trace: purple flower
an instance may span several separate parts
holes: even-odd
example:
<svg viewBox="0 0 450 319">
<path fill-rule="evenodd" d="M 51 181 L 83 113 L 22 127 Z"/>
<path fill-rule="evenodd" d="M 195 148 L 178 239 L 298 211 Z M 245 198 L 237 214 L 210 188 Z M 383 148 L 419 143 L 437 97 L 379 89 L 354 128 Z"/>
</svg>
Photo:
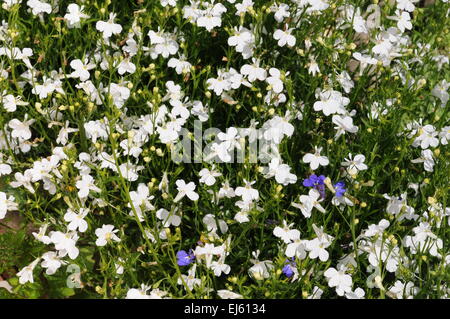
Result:
<svg viewBox="0 0 450 319">
<path fill-rule="evenodd" d="M 345 183 L 343 182 L 337 182 L 334 186 L 336 192 L 336 196 L 338 197 L 342 197 L 346 191 L 345 187 Z"/>
<path fill-rule="evenodd" d="M 322 175 L 318 176 L 314 174 L 311 174 L 309 178 L 305 179 L 304 178 L 303 185 L 306 187 L 312 187 L 319 191 L 320 194 L 322 198 L 325 198 L 325 186 L 324 181 L 326 177 Z"/>
<path fill-rule="evenodd" d="M 177 264 L 180 266 L 185 266 L 191 264 L 195 258 L 194 254 L 192 249 L 190 249 L 188 254 L 186 251 L 182 250 L 176 253 L 177 260 Z"/>
<path fill-rule="evenodd" d="M 293 276 L 294 274 L 294 270 L 296 266 L 296 264 L 293 260 L 293 258 L 292 257 L 292 261 L 288 260 L 286 260 L 286 265 L 283 267 L 282 272 L 285 275 L 289 278 Z"/>
<path fill-rule="evenodd" d="M 314 174 L 311 174 L 309 178 L 305 179 L 304 178 L 303 185 L 306 187 L 316 187 L 320 185 L 324 185 L 325 176 L 322 175 L 318 176 Z"/>
</svg>

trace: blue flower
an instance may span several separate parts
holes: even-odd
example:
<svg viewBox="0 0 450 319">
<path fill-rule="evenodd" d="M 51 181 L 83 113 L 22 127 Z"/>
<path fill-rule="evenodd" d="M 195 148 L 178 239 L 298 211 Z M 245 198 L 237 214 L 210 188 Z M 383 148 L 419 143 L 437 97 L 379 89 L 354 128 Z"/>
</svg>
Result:
<svg viewBox="0 0 450 319">
<path fill-rule="evenodd" d="M 336 192 L 336 196 L 338 197 L 342 197 L 346 191 L 345 187 L 345 183 L 340 181 L 335 184 L 334 185 L 334 186 Z"/>
<path fill-rule="evenodd" d="M 306 187 L 312 187 L 319 191 L 320 194 L 322 198 L 325 198 L 325 186 L 324 181 L 326 178 L 326 177 L 322 175 L 318 176 L 314 174 L 313 174 L 308 178 L 303 180 L 303 185 Z"/>
<path fill-rule="evenodd" d="M 292 260 L 293 261 L 287 260 L 286 261 L 287 264 L 283 267 L 282 272 L 285 275 L 289 278 L 293 276 L 294 274 L 294 270 L 296 266 L 296 264 L 293 260 L 293 257 Z"/>
<path fill-rule="evenodd" d="M 188 254 L 186 251 L 182 250 L 176 253 L 177 260 L 177 264 L 180 266 L 185 266 L 191 264 L 195 258 L 193 251 L 190 249 Z"/>
<path fill-rule="evenodd" d="M 324 185 L 325 176 L 322 175 L 318 176 L 314 174 L 311 174 L 309 178 L 305 179 L 304 178 L 303 185 L 306 187 L 313 187 L 315 188 L 320 185 Z"/>
</svg>

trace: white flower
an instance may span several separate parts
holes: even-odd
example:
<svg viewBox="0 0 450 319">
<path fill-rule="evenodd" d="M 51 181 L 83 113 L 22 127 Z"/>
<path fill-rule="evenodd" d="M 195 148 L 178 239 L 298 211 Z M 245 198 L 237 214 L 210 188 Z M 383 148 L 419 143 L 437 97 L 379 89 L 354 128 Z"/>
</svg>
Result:
<svg viewBox="0 0 450 319">
<path fill-rule="evenodd" d="M 379 267 L 380 263 L 385 263 L 386 270 L 390 272 L 394 272 L 397 270 L 399 262 L 399 247 L 392 247 L 388 242 L 384 242 L 381 238 L 378 238 L 373 241 L 362 240 L 359 246 L 361 250 L 368 253 L 368 260 L 370 264 L 374 267 Z"/>
<path fill-rule="evenodd" d="M 32 10 L 33 15 L 37 15 L 42 13 L 46 13 L 50 14 L 52 10 L 52 8 L 50 4 L 36 0 L 28 0 L 27 3 L 27 4 Z"/>
<path fill-rule="evenodd" d="M 297 176 L 294 174 L 290 173 L 291 168 L 286 164 L 281 164 L 279 158 L 273 158 L 270 163 L 268 167 L 264 169 L 266 179 L 267 178 L 271 178 L 269 177 L 275 176 L 275 181 L 276 179 L 277 183 L 281 184 L 285 186 L 289 184 L 295 184 L 297 181 Z"/>
<path fill-rule="evenodd" d="M 248 46 L 252 46 L 254 42 L 254 37 L 251 31 L 243 26 L 238 26 L 240 27 L 236 27 L 235 26 L 233 35 L 229 37 L 227 42 L 229 46 L 231 46 L 236 47 L 236 51 L 241 53 L 245 51 Z"/>
<path fill-rule="evenodd" d="M 167 174 L 167 172 L 164 172 L 162 178 L 161 177 L 161 182 L 159 183 L 158 188 L 161 192 L 166 193 L 170 192 L 169 191 L 169 180 Z"/>
<path fill-rule="evenodd" d="M 17 273 L 17 276 L 19 276 L 19 283 L 22 284 L 29 282 L 33 283 L 34 281 L 33 275 L 33 271 L 40 259 L 41 258 L 37 258 L 30 264 Z"/>
<path fill-rule="evenodd" d="M 231 150 L 235 148 L 240 149 L 241 149 L 241 146 L 239 142 L 240 138 L 240 135 L 238 135 L 238 131 L 237 129 L 233 127 L 228 127 L 226 133 L 221 132 L 217 134 L 217 138 L 225 144 L 226 149 Z"/>
<path fill-rule="evenodd" d="M 148 290 L 151 289 L 151 286 L 147 286 L 144 284 L 142 284 L 140 289 L 133 288 L 129 289 L 125 298 L 126 299 L 150 299 L 150 296 L 146 294 Z"/>
<path fill-rule="evenodd" d="M 174 58 L 169 59 L 167 66 L 171 68 L 174 68 L 177 74 L 182 74 L 190 73 L 192 65 L 187 61 L 186 61 L 184 56 L 183 55 L 180 59 Z"/>
<path fill-rule="evenodd" d="M 117 276 L 118 275 L 122 275 L 124 272 L 124 261 L 123 259 L 119 257 L 117 263 L 115 263 L 115 268 Z"/>
<path fill-rule="evenodd" d="M 0 161 L 0 176 L 4 175 L 8 175 L 12 173 L 12 170 L 10 165 L 9 164 L 1 163 Z"/>
<path fill-rule="evenodd" d="M 320 241 L 317 237 L 315 239 L 307 241 L 306 241 L 305 245 L 305 249 L 309 251 L 309 256 L 312 260 L 318 257 L 323 262 L 327 261 L 329 257 L 329 253 L 326 249 L 329 245 L 329 243 Z"/>
<path fill-rule="evenodd" d="M 248 212 L 244 210 L 241 210 L 235 214 L 234 219 L 235 220 L 240 223 L 245 223 L 250 221 L 250 219 L 248 217 Z"/>
<path fill-rule="evenodd" d="M 365 291 L 361 288 L 357 288 L 353 291 L 347 292 L 345 293 L 345 297 L 348 299 L 364 299 L 365 293 Z"/>
<path fill-rule="evenodd" d="M 64 220 L 69 223 L 68 227 L 67 228 L 68 230 L 73 231 L 77 230 L 81 232 L 85 232 L 87 230 L 88 226 L 87 222 L 83 219 L 88 215 L 89 209 L 83 208 L 81 208 L 78 213 L 77 213 L 70 209 L 69 208 L 64 216 Z"/>
<path fill-rule="evenodd" d="M 293 238 L 292 242 L 288 243 L 286 247 L 285 254 L 288 258 L 296 257 L 300 260 L 301 260 L 305 259 L 307 255 L 306 246 L 306 240 L 301 240 L 299 236 L 301 235 L 299 234 L 298 233 L 298 238 Z"/>
<path fill-rule="evenodd" d="M 329 6 L 328 1 L 326 0 L 307 0 L 300 2 L 304 5 L 302 6 L 308 5 L 310 5 L 309 6 L 306 11 L 308 13 L 320 11 L 322 11 L 328 8 Z"/>
<path fill-rule="evenodd" d="M 253 2 L 252 0 L 242 0 L 242 3 L 238 3 L 235 5 L 236 9 L 237 10 L 235 14 L 239 16 L 239 15 L 243 15 L 251 9 L 249 8 L 252 8 L 254 3 Z"/>
<path fill-rule="evenodd" d="M 130 199 L 137 214 L 141 222 L 144 220 L 143 213 L 153 209 L 154 211 L 155 207 L 149 202 L 155 197 L 149 195 L 149 190 L 148 186 L 141 182 L 138 186 L 137 191 L 130 191 Z M 131 210 L 130 214 L 132 217 L 135 213 Z M 130 202 L 127 206 L 131 208 Z"/>
<path fill-rule="evenodd" d="M 68 254 L 71 259 L 76 259 L 79 254 L 79 249 L 75 246 L 78 239 L 78 236 L 73 232 L 63 233 L 59 231 L 51 232 L 50 238 L 51 242 L 55 245 L 55 249 L 59 251 L 60 258 Z"/>
<path fill-rule="evenodd" d="M 0 97 L 0 98 L 2 102 L 3 106 L 7 112 L 12 112 L 16 111 L 17 107 L 18 106 L 22 106 L 30 104 L 27 102 L 22 101 L 20 96 L 18 97 L 14 97 L 14 95 L 10 94 L 8 94 L 8 95 Z"/>
<path fill-rule="evenodd" d="M 388 292 L 386 294 L 392 298 L 401 299 L 413 299 L 413 297 L 419 292 L 419 288 L 415 287 L 413 282 L 407 282 L 406 285 L 399 280 L 397 280 L 394 285 L 394 286 L 390 288 Z"/>
<path fill-rule="evenodd" d="M 126 156 L 130 156 L 130 155 L 136 158 L 139 158 L 139 156 L 142 152 L 143 151 L 141 147 L 135 141 L 130 138 L 129 138 L 122 140 L 119 145 L 123 150 L 123 155 Z M 134 131 L 129 131 L 130 134 L 134 133 Z"/>
<path fill-rule="evenodd" d="M 240 186 L 235 189 L 235 193 L 237 196 L 241 196 L 244 202 L 250 202 L 254 200 L 258 200 L 259 198 L 259 194 L 258 190 L 252 188 L 252 186 L 256 181 L 249 182 L 244 179 L 245 186 L 243 187 Z"/>
<path fill-rule="evenodd" d="M 431 91 L 432 95 L 440 99 L 441 103 L 441 106 L 444 107 L 447 103 L 449 99 L 449 93 L 447 92 L 450 86 L 450 82 L 448 82 L 444 79 L 435 86 Z"/>
<path fill-rule="evenodd" d="M 353 121 L 352 117 L 348 116 L 334 115 L 332 117 L 332 122 L 337 125 L 335 128 L 337 131 L 335 137 L 336 140 L 343 134 L 346 132 L 355 133 L 357 132 L 359 128 L 357 126 L 353 125 Z"/>
<path fill-rule="evenodd" d="M 163 31 L 158 28 L 158 32 L 151 30 L 147 34 L 150 39 L 150 44 L 152 45 L 164 43 L 165 39 Z"/>
<path fill-rule="evenodd" d="M 67 20 L 68 28 L 79 28 L 80 26 L 81 18 L 89 18 L 90 16 L 84 13 L 83 12 L 84 5 L 80 7 L 77 3 L 73 3 L 68 5 L 67 10 L 68 13 L 64 16 L 64 19 Z"/>
<path fill-rule="evenodd" d="M 161 5 L 164 7 L 166 7 L 168 5 L 174 7 L 176 6 L 177 2 L 177 0 L 160 0 Z"/>
<path fill-rule="evenodd" d="M 208 214 L 204 216 L 202 220 L 203 222 L 206 226 L 210 236 L 211 234 L 212 236 L 216 235 L 218 229 L 220 229 L 221 233 L 224 234 L 228 231 L 228 227 L 226 222 L 224 220 L 220 219 L 216 219 L 215 215 L 210 214 Z"/>
<path fill-rule="evenodd" d="M 221 198 L 225 197 L 230 198 L 232 198 L 236 196 L 236 195 L 233 188 L 231 187 L 230 186 L 228 181 L 226 181 L 222 183 L 222 187 L 219 190 L 218 197 Z"/>
<path fill-rule="evenodd" d="M 413 29 L 412 28 L 411 18 L 409 13 L 404 11 L 400 13 L 401 12 L 397 10 L 396 13 L 397 16 L 395 18 L 397 21 L 397 26 L 401 32 L 405 32 L 406 29 L 409 30 Z"/>
<path fill-rule="evenodd" d="M 389 196 L 386 194 L 383 195 L 384 198 L 388 199 L 388 202 L 386 210 L 389 214 L 395 215 L 399 215 L 398 221 L 405 219 L 411 220 L 411 219 L 415 220 L 419 217 L 416 213 L 414 215 L 415 209 L 407 204 L 407 194 L 403 193 L 400 197 L 394 196 Z"/>
<path fill-rule="evenodd" d="M 348 21 L 348 22 L 352 24 L 354 30 L 359 33 L 368 33 L 366 22 L 363 17 L 362 17 L 360 12 L 360 8 L 357 8 L 356 13 L 354 9 L 355 8 L 350 7 L 347 11 L 347 13 L 346 17 Z"/>
<path fill-rule="evenodd" d="M 354 176 L 356 176 L 359 171 L 366 170 L 368 168 L 366 164 L 364 164 L 365 158 L 365 156 L 361 154 L 356 155 L 353 159 L 353 157 L 351 153 L 349 153 L 348 158 L 345 158 L 345 161 L 340 163 L 342 166 L 347 167 L 347 171 L 349 175 Z"/>
<path fill-rule="evenodd" d="M 231 46 L 236 47 L 236 51 L 242 54 L 243 59 L 247 59 L 253 56 L 255 45 L 255 37 L 252 31 L 242 26 L 234 27 L 234 31 L 233 35 L 228 38 L 228 45 Z"/>
<path fill-rule="evenodd" d="M 433 172 L 433 168 L 435 164 L 433 157 L 433 153 L 431 150 L 427 149 L 421 151 L 421 157 L 416 159 L 411 160 L 412 163 L 423 163 L 425 171 L 432 172 Z"/>
<path fill-rule="evenodd" d="M 199 196 L 194 190 L 195 190 L 196 186 L 194 182 L 189 182 L 187 185 L 184 180 L 177 180 L 176 182 L 178 193 L 174 200 L 174 202 L 178 202 L 179 201 L 185 196 L 194 201 L 198 200 Z"/>
<path fill-rule="evenodd" d="M 260 67 L 259 68 L 260 61 L 256 59 L 252 58 L 252 64 L 245 64 L 241 67 L 240 72 L 242 75 L 247 76 L 248 81 L 253 82 L 256 80 L 263 81 L 267 78 L 267 74 L 266 70 Z"/>
<path fill-rule="evenodd" d="M 197 246 L 194 252 L 194 254 L 197 258 L 201 258 L 205 259 L 206 265 L 208 269 L 211 265 L 212 260 L 213 256 L 220 256 L 224 254 L 225 253 L 224 248 L 224 246 L 214 246 L 214 244 L 210 244 L 208 243 L 204 245 L 206 246 L 200 247 L 202 246 Z"/>
<path fill-rule="evenodd" d="M 166 228 L 170 227 L 172 225 L 176 227 L 178 227 L 181 223 L 181 217 L 179 216 L 174 212 L 170 212 L 163 208 L 159 209 L 156 213 L 156 217 L 161 220 L 163 221 L 163 227 Z"/>
<path fill-rule="evenodd" d="M 359 52 L 355 52 L 354 51 L 353 56 L 356 60 L 360 62 L 360 74 L 361 76 L 363 72 L 368 66 L 369 65 L 376 65 L 378 62 L 378 60 L 368 55 L 362 54 Z"/>
<path fill-rule="evenodd" d="M 21 0 L 4 0 L 4 2 L 2 6 L 5 10 L 9 10 L 11 8 L 15 5 L 21 2 Z"/>
<path fill-rule="evenodd" d="M 349 275 L 345 273 L 347 268 L 343 267 L 342 267 L 338 270 L 332 267 L 330 267 L 325 271 L 324 276 L 327 278 L 329 287 L 336 287 L 336 291 L 339 296 L 343 296 L 346 293 L 351 293 L 352 291 L 351 287 L 352 285 L 352 277 Z"/>
<path fill-rule="evenodd" d="M 131 74 L 133 74 L 136 70 L 136 66 L 130 60 L 130 58 L 125 58 L 119 63 L 118 68 L 118 72 L 121 76 L 122 75 L 127 72 Z"/>
<path fill-rule="evenodd" d="M 66 262 L 62 261 L 56 253 L 57 252 L 50 251 L 45 253 L 42 256 L 43 262 L 41 263 L 41 267 L 46 268 L 46 273 L 47 275 L 51 275 L 55 274 L 58 269 L 64 264 L 66 264 Z"/>
<path fill-rule="evenodd" d="M 209 32 L 215 27 L 220 27 L 222 22 L 221 15 L 228 10 L 220 3 L 218 3 L 213 6 L 211 6 L 207 9 L 202 11 L 201 14 L 196 21 L 198 26 L 203 27 L 205 27 L 208 31 Z"/>
<path fill-rule="evenodd" d="M 177 284 L 180 285 L 184 285 L 183 282 L 188 286 L 184 288 L 186 289 L 186 288 L 190 291 L 192 291 L 195 286 L 200 286 L 202 281 L 199 279 L 195 277 L 196 266 L 198 265 L 194 264 L 193 265 L 190 269 L 189 268 L 188 275 L 180 275 L 182 276 L 178 278 Z"/>
<path fill-rule="evenodd" d="M 45 235 L 48 225 L 49 224 L 45 224 L 39 228 L 39 232 L 38 233 L 34 232 L 32 234 L 36 240 L 37 240 L 47 245 L 51 243 L 51 241 L 50 237 Z"/>
<path fill-rule="evenodd" d="M 96 24 L 96 29 L 101 32 L 102 32 L 105 39 L 109 39 L 113 34 L 117 34 L 121 33 L 122 29 L 122 25 L 114 23 L 114 18 L 115 20 L 116 14 L 114 13 L 110 13 L 109 20 L 105 22 L 106 21 L 98 21 Z"/>
<path fill-rule="evenodd" d="M 276 21 L 280 23 L 283 22 L 284 18 L 290 17 L 289 7 L 290 6 L 284 3 L 280 3 L 278 6 L 278 4 L 274 4 L 271 8 L 271 10 L 275 12 L 274 17 Z"/>
<path fill-rule="evenodd" d="M 69 121 L 66 121 L 64 127 L 59 131 L 58 136 L 56 140 L 56 143 L 58 143 L 62 145 L 66 145 L 68 141 L 68 134 L 71 133 L 78 132 L 78 129 L 68 127 L 70 126 Z"/>
<path fill-rule="evenodd" d="M 312 260 L 318 257 L 323 262 L 327 261 L 329 257 L 329 254 L 326 249 L 332 244 L 333 237 L 323 232 L 323 227 L 318 227 L 313 223 L 313 228 L 315 233 L 317 237 L 311 240 L 305 242 L 305 247 L 309 252 L 309 256 Z"/>
<path fill-rule="evenodd" d="M 307 299 L 321 299 L 322 293 L 323 295 L 323 290 L 318 287 L 319 286 L 314 286 L 313 290 L 311 294 L 311 295 L 308 296 Z"/>
<path fill-rule="evenodd" d="M 319 66 L 314 57 L 311 56 L 309 59 L 310 60 L 306 65 L 308 68 L 308 73 L 312 75 L 312 76 L 316 76 L 316 74 L 321 74 Z"/>
<path fill-rule="evenodd" d="M 62 85 L 61 80 L 58 79 L 54 80 L 54 79 L 43 76 L 43 85 L 35 83 L 34 87 L 33 85 L 32 93 L 38 95 L 40 99 L 44 99 L 50 94 L 56 91 L 62 94 L 65 94 L 64 91 L 61 86 Z"/>
<path fill-rule="evenodd" d="M 113 225 L 107 224 L 109 225 L 104 225 L 100 228 L 95 229 L 95 234 L 97 237 L 97 239 L 95 243 L 97 246 L 105 246 L 108 242 L 113 241 L 119 242 L 121 241 L 119 237 L 115 234 L 120 230 L 116 229 L 114 231 L 114 225 Z"/>
<path fill-rule="evenodd" d="M 419 136 L 414 139 L 412 146 L 417 147 L 420 145 L 422 149 L 426 149 L 430 147 L 437 147 L 439 143 L 439 139 L 437 137 L 438 133 L 433 125 L 426 125 L 418 129 Z"/>
<path fill-rule="evenodd" d="M 12 129 L 11 136 L 14 138 L 18 138 L 23 140 L 27 140 L 30 139 L 32 134 L 30 129 L 30 125 L 34 123 L 36 121 L 33 119 L 27 120 L 28 116 L 28 114 L 26 114 L 23 122 L 22 122 L 17 119 L 13 119 L 9 121 L 8 126 Z"/>
<path fill-rule="evenodd" d="M 159 126 L 157 129 L 161 143 L 165 143 L 166 144 L 177 139 L 178 137 L 179 125 L 175 121 L 171 121 L 166 123 L 162 126 Z"/>
<path fill-rule="evenodd" d="M 81 82 L 82 81 L 85 81 L 89 79 L 90 75 L 89 71 L 97 66 L 93 63 L 83 64 L 83 63 L 80 59 L 76 59 L 76 60 L 71 61 L 70 66 L 76 71 L 73 71 L 70 75 L 70 77 L 79 78 Z"/>
<path fill-rule="evenodd" d="M 380 34 L 374 39 L 376 40 L 375 45 L 376 46 L 372 47 L 372 52 L 377 55 L 381 57 L 385 56 L 389 56 L 393 50 L 393 44 L 390 40 L 389 37 L 384 36 L 384 34 Z"/>
<path fill-rule="evenodd" d="M 274 68 L 270 68 L 269 70 L 269 74 L 270 76 L 266 78 L 266 82 L 271 86 L 272 90 L 276 93 L 281 93 L 283 90 L 284 86 L 282 81 L 280 77 L 281 77 L 281 73 L 278 69 Z"/>
<path fill-rule="evenodd" d="M 158 55 L 160 55 L 165 58 L 169 58 L 169 55 L 174 55 L 178 52 L 179 46 L 177 42 L 173 39 L 170 37 L 166 37 L 165 39 L 164 37 L 164 42 L 156 44 L 154 47 L 154 51 L 151 55 L 153 59 L 156 59 Z"/>
<path fill-rule="evenodd" d="M 231 85 L 230 81 L 226 77 L 226 73 L 219 70 L 218 73 L 218 77 L 216 78 L 210 78 L 206 81 L 208 89 L 209 90 L 213 90 L 215 94 L 219 96 L 225 91 L 227 91 L 231 89 Z"/>
<path fill-rule="evenodd" d="M 296 39 L 291 33 L 293 29 L 287 29 L 283 31 L 284 30 L 277 29 L 274 33 L 273 38 L 278 41 L 278 46 L 282 47 L 286 45 L 290 47 L 294 46 L 296 42 Z"/>
<path fill-rule="evenodd" d="M 320 205 L 320 203 L 323 199 L 318 200 L 321 196 L 319 192 L 315 189 L 310 189 L 308 195 L 301 195 L 299 199 L 300 199 L 301 204 L 296 203 L 292 203 L 291 205 L 301 210 L 303 215 L 307 218 L 311 217 L 311 213 L 313 208 L 317 208 L 320 212 L 325 213 L 325 209 Z"/>
<path fill-rule="evenodd" d="M 406 236 L 404 239 L 404 245 L 410 248 L 412 254 L 422 253 L 427 252 L 433 256 L 440 256 L 439 250 L 443 248 L 443 241 L 434 234 L 431 229 L 431 225 L 427 222 L 420 222 L 418 226 L 414 227 L 413 230 L 415 234 L 414 236 Z"/>
<path fill-rule="evenodd" d="M 388 228 L 390 224 L 388 220 L 384 219 L 383 219 L 377 224 L 379 225 L 373 224 L 369 225 L 368 229 L 362 234 L 367 237 L 372 237 L 377 235 L 381 236 L 383 233 L 383 231 Z"/>
<path fill-rule="evenodd" d="M 276 237 L 280 238 L 287 244 L 291 243 L 290 242 L 300 238 L 300 232 L 296 229 L 289 229 L 295 224 L 289 224 L 289 226 L 285 220 L 283 220 L 283 227 L 278 226 L 274 228 L 273 233 Z"/>
<path fill-rule="evenodd" d="M 349 104 L 350 100 L 346 97 L 342 96 L 340 92 L 332 90 L 326 90 L 319 93 L 320 101 L 314 103 L 313 107 L 315 111 L 321 111 L 327 116 L 337 113 L 340 114 L 346 114 L 345 106 Z"/>
<path fill-rule="evenodd" d="M 257 259 L 259 254 L 259 250 L 255 251 L 257 252 L 252 252 L 254 259 L 250 259 L 250 261 L 254 264 L 249 270 L 250 275 L 256 280 L 261 280 L 266 279 L 270 277 L 270 272 L 274 267 L 273 262 L 269 260 L 260 261 Z"/>
<path fill-rule="evenodd" d="M 32 171 L 30 170 L 26 170 L 23 174 L 18 172 L 14 174 L 15 181 L 10 182 L 10 184 L 13 188 L 17 188 L 22 186 L 26 188 L 29 191 L 34 194 L 36 192 L 35 191 L 31 183 L 32 177 Z"/>
<path fill-rule="evenodd" d="M 131 181 L 135 181 L 139 178 L 138 171 L 142 169 L 144 167 L 140 166 L 137 166 L 129 162 L 124 162 L 126 163 L 122 163 L 119 167 L 119 170 L 122 176 L 127 180 L 133 182 Z"/>
<path fill-rule="evenodd" d="M 396 0 L 397 4 L 397 9 L 402 10 L 409 11 L 407 12 L 412 12 L 415 10 L 415 6 L 414 3 L 416 3 L 420 0 Z"/>
<path fill-rule="evenodd" d="M 320 166 L 326 166 L 330 163 L 329 162 L 328 158 L 325 156 L 321 156 L 320 154 L 322 150 L 322 147 L 316 147 L 315 145 L 315 152 L 313 153 L 308 153 L 303 156 L 303 162 L 308 163 L 310 164 L 310 168 L 313 170 L 317 169 Z"/>
<path fill-rule="evenodd" d="M 84 198 L 88 197 L 89 193 L 91 190 L 95 192 L 101 192 L 101 189 L 97 187 L 94 183 L 94 179 L 92 176 L 88 175 L 83 175 L 81 180 L 80 180 L 76 182 L 76 186 L 79 190 L 78 195 L 80 199 L 84 199 Z"/>
<path fill-rule="evenodd" d="M 276 145 L 280 144 L 282 139 L 286 136 L 290 137 L 294 132 L 294 127 L 289 121 L 293 118 L 288 110 L 284 117 L 275 116 L 270 120 L 264 123 L 263 128 L 264 132 L 263 135 L 264 139 L 268 141 L 273 141 Z M 269 145 L 272 146 L 274 145 Z"/>
<path fill-rule="evenodd" d="M 125 101 L 129 98 L 130 94 L 130 90 L 126 85 L 128 84 L 125 82 L 118 83 L 120 84 L 112 83 L 109 87 L 109 89 L 107 88 L 104 89 L 105 93 L 107 92 L 108 93 L 112 96 L 114 104 L 119 108 L 123 107 Z"/>
<path fill-rule="evenodd" d="M 211 170 L 204 168 L 201 171 L 200 169 L 199 176 L 201 177 L 199 181 L 209 186 L 210 186 L 214 185 L 216 181 L 216 177 L 218 177 L 222 175 L 220 172 L 214 170 L 214 165 Z"/>
<path fill-rule="evenodd" d="M 442 145 L 447 145 L 450 140 L 450 126 L 444 126 L 439 133 L 439 135 L 440 141 Z"/>
<path fill-rule="evenodd" d="M 229 274 L 231 267 L 227 264 L 225 264 L 225 255 L 221 255 L 218 261 L 213 261 L 211 264 L 211 268 L 214 272 L 215 276 L 221 276 L 222 273 L 227 274 Z"/>
<path fill-rule="evenodd" d="M 6 193 L 0 191 L 0 219 L 3 219 L 6 215 L 7 211 L 17 210 L 18 206 L 14 201 L 15 200 L 14 196 L 10 195 L 9 198 Z"/>
<path fill-rule="evenodd" d="M 222 299 L 242 299 L 243 297 L 242 295 L 235 293 L 229 290 L 221 289 L 223 290 L 217 290 L 217 295 Z"/>
</svg>

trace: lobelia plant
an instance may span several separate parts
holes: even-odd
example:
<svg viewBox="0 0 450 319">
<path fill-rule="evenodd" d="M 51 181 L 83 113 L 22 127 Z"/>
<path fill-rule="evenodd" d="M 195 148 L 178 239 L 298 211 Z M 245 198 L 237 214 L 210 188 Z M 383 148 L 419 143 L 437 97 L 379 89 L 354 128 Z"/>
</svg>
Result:
<svg viewBox="0 0 450 319">
<path fill-rule="evenodd" d="M 0 298 L 9 298 L 245 298 L 371 298 L 450 298 L 450 262 L 449 147 L 450 133 L 449 92 L 449 2 L 438 0 L 425 8 L 418 0 L 367 1 L 327 0 L 173 0 L 119 1 L 3 0 L 0 12 Z M 10 226 L 10 214 L 21 216 L 22 226 Z"/>
</svg>

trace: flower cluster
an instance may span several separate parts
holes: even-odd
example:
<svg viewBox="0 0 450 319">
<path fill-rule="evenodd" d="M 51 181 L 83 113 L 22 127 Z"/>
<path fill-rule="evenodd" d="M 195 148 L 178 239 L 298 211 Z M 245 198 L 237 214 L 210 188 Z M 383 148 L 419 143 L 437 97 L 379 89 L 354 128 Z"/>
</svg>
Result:
<svg viewBox="0 0 450 319">
<path fill-rule="evenodd" d="M 417 0 L 400 0 L 363 2 L 326 0 L 173 0 L 121 2 L 107 1 L 3 0 L 0 22 L 0 238 L 10 216 L 18 215 L 27 226 L 30 246 L 7 272 L 19 278 L 12 293 L 26 296 L 29 287 L 45 296 L 63 293 L 78 296 L 121 298 L 308 298 L 449 298 L 450 236 L 449 180 L 450 136 L 448 26 L 444 24 L 450 12 L 448 1 L 438 0 L 425 7 Z M 79 285 L 47 294 L 48 282 L 64 282 L 74 265 L 81 270 L 70 277 Z"/>
</svg>

